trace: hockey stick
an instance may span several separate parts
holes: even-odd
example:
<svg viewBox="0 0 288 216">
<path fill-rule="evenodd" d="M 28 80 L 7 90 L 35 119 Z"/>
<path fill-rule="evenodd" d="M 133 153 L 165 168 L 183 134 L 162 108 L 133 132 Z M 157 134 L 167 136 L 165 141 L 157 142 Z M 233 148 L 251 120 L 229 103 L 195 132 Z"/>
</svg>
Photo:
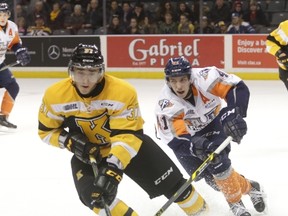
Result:
<svg viewBox="0 0 288 216">
<path fill-rule="evenodd" d="M 7 68 L 15 66 L 19 64 L 21 62 L 17 60 L 16 62 L 11 63 L 7 65 L 6 65 L 0 69 L 0 72 L 6 70 Z"/>
<path fill-rule="evenodd" d="M 92 165 L 93 172 L 95 177 L 97 177 L 99 172 L 97 165 L 96 159 L 92 156 L 90 156 L 90 161 Z M 107 216 L 112 216 L 108 205 L 106 203 L 103 196 L 101 196 L 101 202 L 103 203 L 105 211 Z"/>
<path fill-rule="evenodd" d="M 215 157 L 215 155 L 219 154 L 232 140 L 232 136 L 228 136 L 216 150 L 208 156 L 206 160 L 195 170 L 191 176 L 175 193 L 158 211 L 155 215 L 155 216 L 159 216 L 163 214 L 163 213 L 185 190 L 191 183 L 193 181 L 204 171 Z"/>
</svg>

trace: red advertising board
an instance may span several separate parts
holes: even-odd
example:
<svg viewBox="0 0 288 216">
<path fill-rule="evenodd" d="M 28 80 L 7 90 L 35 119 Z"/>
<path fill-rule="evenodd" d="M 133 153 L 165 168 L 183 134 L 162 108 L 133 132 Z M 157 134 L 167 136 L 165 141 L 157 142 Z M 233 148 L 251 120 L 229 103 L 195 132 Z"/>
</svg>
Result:
<svg viewBox="0 0 288 216">
<path fill-rule="evenodd" d="M 168 60 L 169 58 L 184 55 L 191 63 L 195 67 L 215 66 L 219 68 L 224 68 L 224 36 L 197 36 L 193 35 L 169 36 L 158 35 L 152 36 L 142 36 L 137 35 L 133 36 L 107 36 L 107 66 L 113 68 L 119 67 L 130 68 L 138 67 L 149 68 L 163 68 Z"/>
<path fill-rule="evenodd" d="M 232 53 L 233 58 L 232 65 L 233 68 L 277 68 L 277 64 L 275 60 L 275 57 L 268 53 L 267 54 L 265 43 L 267 35 L 250 35 L 244 34 L 246 35 L 233 35 L 232 43 L 233 55 Z"/>
</svg>

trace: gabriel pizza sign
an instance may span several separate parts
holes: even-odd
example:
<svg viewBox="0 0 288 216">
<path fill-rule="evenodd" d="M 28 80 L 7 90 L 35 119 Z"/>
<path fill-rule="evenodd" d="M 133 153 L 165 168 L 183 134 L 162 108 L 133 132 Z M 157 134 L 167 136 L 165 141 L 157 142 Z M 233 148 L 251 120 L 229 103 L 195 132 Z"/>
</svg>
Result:
<svg viewBox="0 0 288 216">
<path fill-rule="evenodd" d="M 224 36 L 200 36 L 202 37 L 192 35 L 170 36 L 165 36 L 161 35 L 157 36 L 151 36 L 145 35 L 145 37 L 137 36 L 107 36 L 107 67 L 113 67 L 132 68 L 136 67 L 163 68 L 170 57 L 185 56 L 191 62 L 192 66 L 198 67 L 213 66 L 220 68 L 224 68 Z"/>
</svg>

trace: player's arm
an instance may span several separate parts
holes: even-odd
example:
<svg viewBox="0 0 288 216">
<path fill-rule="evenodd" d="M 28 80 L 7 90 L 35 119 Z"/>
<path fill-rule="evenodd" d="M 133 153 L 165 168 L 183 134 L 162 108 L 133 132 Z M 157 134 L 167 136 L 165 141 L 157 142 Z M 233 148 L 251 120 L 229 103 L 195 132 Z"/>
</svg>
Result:
<svg viewBox="0 0 288 216">
<path fill-rule="evenodd" d="M 9 49 L 13 50 L 16 56 L 17 60 L 23 66 L 29 64 L 31 60 L 30 54 L 28 52 L 27 48 L 26 48 L 22 46 L 22 42 L 18 33 L 18 29 L 16 25 L 12 25 L 11 28 L 13 32 L 14 30 L 14 35 L 11 41 L 8 45 L 8 49 L 11 50 Z"/>
<path fill-rule="evenodd" d="M 220 120 L 223 126 L 224 132 L 228 135 L 233 137 L 233 141 L 234 141 L 240 144 L 241 141 L 243 137 L 247 132 L 247 125 L 244 119 L 243 118 L 247 116 L 247 112 L 250 94 L 249 90 L 245 83 L 241 80 L 240 82 L 229 90 L 225 98 L 227 103 L 227 107 L 223 108 L 220 112 Z"/>
<path fill-rule="evenodd" d="M 250 93 L 248 88 L 246 84 L 236 75 L 227 73 L 220 69 L 216 67 L 210 67 L 206 77 L 199 79 L 203 87 L 202 88 L 210 93 L 223 99 L 227 102 L 227 107 L 239 107 L 241 111 L 243 117 L 245 117 L 247 110 L 249 101 Z"/>
<path fill-rule="evenodd" d="M 288 51 L 287 47 L 288 35 L 288 29 L 287 31 L 288 25 L 288 21 L 285 21 L 281 23 L 280 24 L 277 29 L 276 29 L 267 36 L 266 43 L 266 48 L 267 52 L 276 57 L 278 62 L 281 67 L 285 66 L 287 69 L 288 65 Z"/>
<path fill-rule="evenodd" d="M 249 90 L 246 84 L 237 76 L 233 74 L 229 74 L 213 66 L 208 73 L 207 79 L 205 80 L 203 85 L 206 87 L 207 91 L 223 99 L 227 102 L 227 106 L 221 110 L 219 114 L 221 123 L 222 123 L 224 131 L 228 136 L 232 136 L 235 142 L 240 143 L 243 137 L 247 131 L 247 126 L 245 120 L 242 118 L 246 117 L 250 94 Z"/>
<path fill-rule="evenodd" d="M 141 116 L 140 111 L 139 105 L 135 89 L 131 88 L 128 94 L 123 94 L 123 99 L 119 98 L 124 106 L 118 110 L 114 110 L 113 114 L 110 117 L 110 121 L 109 123 L 111 131 L 112 131 L 110 136 L 111 144 L 110 156 L 107 161 L 112 162 L 118 166 L 124 169 L 130 162 L 132 158 L 136 156 L 141 146 L 142 142 L 141 137 L 143 133 L 143 124 L 144 122 Z"/>
<path fill-rule="evenodd" d="M 41 106 L 40 106 L 38 114 L 38 134 L 43 142 L 44 142 L 50 145 L 61 148 L 65 148 L 65 146 L 59 144 L 59 136 L 63 129 L 62 126 L 64 119 L 63 117 L 53 112 L 47 99 L 47 95 L 44 95 Z"/>
</svg>

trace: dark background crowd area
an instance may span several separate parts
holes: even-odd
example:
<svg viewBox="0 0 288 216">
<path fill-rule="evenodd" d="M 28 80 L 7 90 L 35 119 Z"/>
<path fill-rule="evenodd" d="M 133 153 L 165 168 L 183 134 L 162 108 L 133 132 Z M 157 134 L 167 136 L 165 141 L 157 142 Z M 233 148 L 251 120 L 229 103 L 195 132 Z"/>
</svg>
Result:
<svg viewBox="0 0 288 216">
<path fill-rule="evenodd" d="M 155 1 L 147 0 L 136 1 L 128 0 L 20 0 L 8 1 L 1 1 L 8 3 L 11 9 L 11 20 L 15 22 L 18 26 L 20 35 L 25 36 L 70 35 L 137 34 L 207 34 L 260 33 L 268 33 L 277 27 L 280 22 L 288 18 L 288 0 L 192 0 L 188 1 L 164 0 Z"/>
</svg>

